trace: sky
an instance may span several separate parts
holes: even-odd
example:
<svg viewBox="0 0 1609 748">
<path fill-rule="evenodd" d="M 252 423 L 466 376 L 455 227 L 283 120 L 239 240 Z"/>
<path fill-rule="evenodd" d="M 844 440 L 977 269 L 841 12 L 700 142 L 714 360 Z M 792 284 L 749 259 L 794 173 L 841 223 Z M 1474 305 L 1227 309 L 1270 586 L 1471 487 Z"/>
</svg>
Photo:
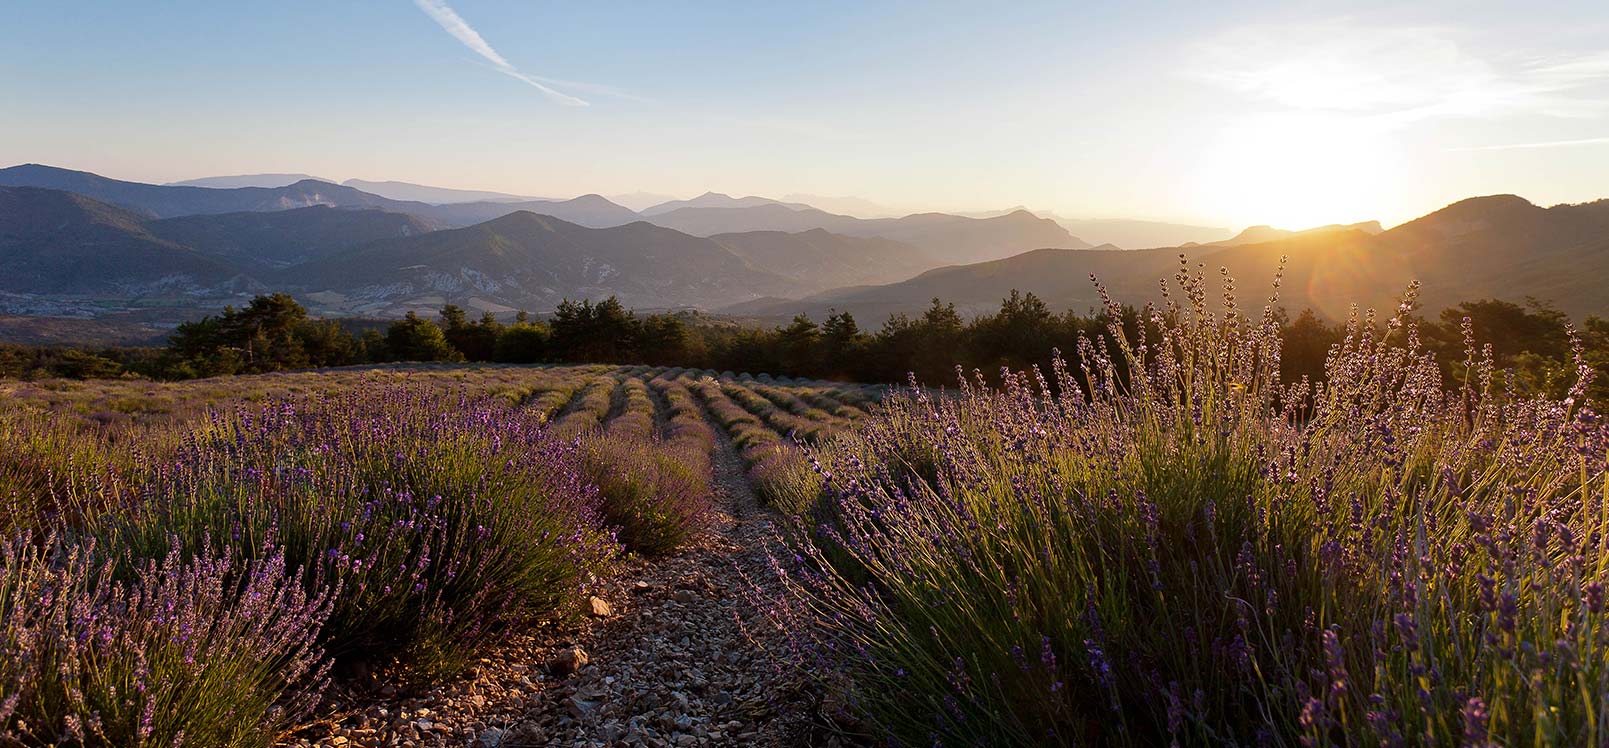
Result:
<svg viewBox="0 0 1609 748">
<path fill-rule="evenodd" d="M 858 196 L 902 210 L 990 210 L 1020 205 L 1077 218 L 1145 218 L 1236 228 L 1263 223 L 1289 228 L 1371 219 L 1393 225 L 1465 197 L 1512 192 L 1544 205 L 1609 197 L 1609 3 L 1061 2 L 809 2 L 594 3 L 473 0 L 242 3 L 13 0 L 0 7 L 0 166 L 34 161 L 150 183 L 243 173 L 298 172 L 334 179 L 396 180 L 551 197 L 625 193 Z"/>
</svg>

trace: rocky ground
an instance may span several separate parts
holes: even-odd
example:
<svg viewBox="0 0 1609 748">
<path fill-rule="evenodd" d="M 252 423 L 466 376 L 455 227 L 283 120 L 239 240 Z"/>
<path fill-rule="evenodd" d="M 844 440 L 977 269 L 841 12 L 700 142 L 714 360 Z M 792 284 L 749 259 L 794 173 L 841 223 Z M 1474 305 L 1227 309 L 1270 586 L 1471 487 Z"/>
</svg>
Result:
<svg viewBox="0 0 1609 748">
<path fill-rule="evenodd" d="M 592 590 L 586 624 L 522 634 L 485 656 L 459 681 L 424 693 L 403 695 L 384 689 L 377 695 L 356 696 L 319 731 L 323 735 L 290 743 L 305 746 L 465 746 L 487 748 L 538 746 L 780 746 L 837 745 L 841 741 L 818 720 L 820 695 L 772 654 L 779 648 L 751 601 L 755 585 L 771 578 L 765 546 L 773 536 L 771 515 L 758 505 L 744 477 L 740 459 L 724 440 L 715 457 L 717 511 L 708 533 L 673 558 L 629 561 L 619 574 Z"/>
</svg>

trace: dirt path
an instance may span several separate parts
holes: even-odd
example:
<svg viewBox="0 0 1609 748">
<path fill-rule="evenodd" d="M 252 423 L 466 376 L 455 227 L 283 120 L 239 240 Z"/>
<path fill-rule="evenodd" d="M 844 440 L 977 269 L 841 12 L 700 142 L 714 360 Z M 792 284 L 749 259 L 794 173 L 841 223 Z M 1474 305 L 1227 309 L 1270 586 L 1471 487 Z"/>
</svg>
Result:
<svg viewBox="0 0 1609 748">
<path fill-rule="evenodd" d="M 770 514 L 759 507 L 744 475 L 741 461 L 723 437 L 713 460 L 716 508 L 709 533 L 673 558 L 633 562 L 605 591 L 614 614 L 576 636 L 576 642 L 592 661 L 571 677 L 551 681 L 533 713 L 517 728 L 515 737 L 543 745 L 622 745 L 677 746 L 728 745 L 789 746 L 805 745 L 813 699 L 808 689 L 749 636 L 754 627 L 748 580 L 764 580 L 769 574 L 764 546 L 772 535 Z"/>
<path fill-rule="evenodd" d="M 488 653 L 461 681 L 409 697 L 396 696 L 335 716 L 330 734 L 315 743 L 322 745 L 535 747 L 540 746 L 805 746 L 823 742 L 812 725 L 819 700 L 812 687 L 777 659 L 775 642 L 764 640 L 752 588 L 771 579 L 765 547 L 773 537 L 772 515 L 758 504 L 745 477 L 742 462 L 722 432 L 713 460 L 715 509 L 708 532 L 674 557 L 628 561 L 613 579 L 602 581 L 593 592 L 611 608 L 607 615 L 590 617 L 583 626 L 523 634 Z M 569 674 L 554 673 L 555 661 L 574 647 L 584 651 L 588 662 Z"/>
</svg>

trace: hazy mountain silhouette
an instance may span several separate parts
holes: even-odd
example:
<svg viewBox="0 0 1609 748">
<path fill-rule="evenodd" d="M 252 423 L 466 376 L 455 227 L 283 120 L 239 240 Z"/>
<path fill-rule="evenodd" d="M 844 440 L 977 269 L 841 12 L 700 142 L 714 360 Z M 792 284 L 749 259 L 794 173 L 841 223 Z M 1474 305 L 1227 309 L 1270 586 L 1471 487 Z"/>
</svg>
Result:
<svg viewBox="0 0 1609 748">
<path fill-rule="evenodd" d="M 789 203 L 801 203 L 830 213 L 846 215 L 861 218 L 874 218 L 895 217 L 908 213 L 864 198 L 853 196 L 832 196 L 798 193 L 783 195 L 782 201 Z"/>
<path fill-rule="evenodd" d="M 1094 219 L 1069 218 L 1050 211 L 1031 211 L 1036 216 L 1053 220 L 1081 239 L 1094 244 L 1110 244 L 1127 249 L 1168 247 L 1179 246 L 1191 243 L 1206 243 L 1230 238 L 1232 232 L 1222 228 L 1153 221 L 1116 218 Z M 957 213 L 969 217 L 990 218 L 1028 209 L 1023 206 L 1017 206 L 1011 209 Z"/>
<path fill-rule="evenodd" d="M 794 209 L 777 203 L 738 208 L 713 208 L 685 207 L 647 218 L 654 223 L 698 236 L 756 231 L 778 231 L 793 233 L 819 228 L 834 233 L 853 236 L 876 236 L 904 242 L 920 248 L 940 263 L 962 263 L 1007 256 L 1030 249 L 1044 247 L 1088 247 L 1087 243 L 1073 236 L 1054 222 L 1023 211 L 992 218 L 973 218 L 937 213 L 914 214 L 900 218 L 864 219 L 832 214 L 812 208 Z"/>
<path fill-rule="evenodd" d="M 480 223 L 520 211 L 528 211 L 593 228 L 602 228 L 622 225 L 639 220 L 638 214 L 599 195 L 589 194 L 568 200 L 535 200 L 519 202 L 478 202 L 444 205 L 413 211 L 454 226 L 466 226 Z"/>
<path fill-rule="evenodd" d="M 1267 225 L 1260 225 L 1248 227 L 1232 238 L 1209 243 L 1221 246 L 1230 246 L 1274 241 L 1301 236 L 1309 236 L 1333 232 L 1360 231 L 1370 234 L 1381 234 L 1384 230 L 1379 221 L 1368 221 L 1351 224 L 1334 224 L 1296 231 L 1275 228 Z"/>
<path fill-rule="evenodd" d="M 551 199 L 532 196 L 524 196 L 492 191 L 447 188 L 396 181 L 369 181 L 349 178 L 340 184 L 391 199 L 439 204 L 478 202 L 520 202 Z"/>
<path fill-rule="evenodd" d="M 887 283 L 911 277 L 938 264 L 924 251 L 909 244 L 879 237 L 857 237 L 834 234 L 821 228 L 795 233 L 772 231 L 719 234 L 709 237 L 754 266 L 787 277 L 795 286 L 795 293 L 805 293 L 849 285 Z"/>
<path fill-rule="evenodd" d="M 334 183 L 334 180 L 327 179 L 306 174 L 286 174 L 270 173 L 262 174 L 207 177 L 168 183 L 164 186 L 188 186 L 221 189 L 248 187 L 261 187 L 268 188 L 281 187 L 305 180 L 310 180 Z"/>
<path fill-rule="evenodd" d="M 1089 242 L 1115 245 L 1120 248 L 1131 249 L 1179 246 L 1189 243 L 1206 243 L 1224 238 L 1231 232 L 1222 228 L 1164 222 L 1122 219 L 1075 219 L 1062 217 L 1054 214 L 1042 214 L 1058 223 L 1075 235 Z"/>
<path fill-rule="evenodd" d="M 607 196 L 610 201 L 635 211 L 641 211 L 654 206 L 678 199 L 672 195 L 640 191 Z"/>
<path fill-rule="evenodd" d="M 698 197 L 686 200 L 671 200 L 643 209 L 639 214 L 645 217 L 660 215 L 684 208 L 746 208 L 773 205 L 781 205 L 795 210 L 808 209 L 813 206 L 797 203 L 787 203 L 769 198 L 750 196 L 737 198 L 721 193 L 707 192 Z"/>
</svg>

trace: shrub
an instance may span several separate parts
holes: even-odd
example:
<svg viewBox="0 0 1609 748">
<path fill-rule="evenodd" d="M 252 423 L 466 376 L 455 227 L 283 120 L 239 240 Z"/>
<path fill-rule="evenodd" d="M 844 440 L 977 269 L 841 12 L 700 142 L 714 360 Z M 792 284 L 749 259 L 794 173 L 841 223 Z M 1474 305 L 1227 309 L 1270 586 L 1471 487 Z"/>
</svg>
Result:
<svg viewBox="0 0 1609 748">
<path fill-rule="evenodd" d="M 611 408 L 613 394 L 620 383 L 614 376 L 600 375 L 581 388 L 563 414 L 553 421 L 553 427 L 556 433 L 567 438 L 573 438 L 587 432 L 601 427 Z"/>
<path fill-rule="evenodd" d="M 326 681 L 328 664 L 315 640 L 331 606 L 330 592 L 308 595 L 280 552 L 268 549 L 255 560 L 239 564 L 225 555 L 204 554 L 188 559 L 175 538 L 163 560 L 139 562 L 127 582 L 113 579 L 113 562 L 98 558 L 94 544 L 72 545 L 51 538 L 39 546 L 13 540 L 0 545 L 0 679 L 0 743 L 27 745 L 142 746 L 268 746 L 273 738 L 308 715 Z"/>
<path fill-rule="evenodd" d="M 822 494 L 824 481 L 802 449 L 791 445 L 780 445 L 754 461 L 748 472 L 748 478 L 757 496 L 768 505 L 788 515 L 805 514 L 815 507 Z"/>
<path fill-rule="evenodd" d="M 598 492 L 583 476 L 575 447 L 547 438 L 533 413 L 487 400 L 464 400 L 409 387 L 362 387 L 338 400 L 287 402 L 212 420 L 142 506 L 111 519 L 101 532 L 115 546 L 148 556 L 176 533 L 190 549 L 204 553 L 208 538 L 227 540 L 235 553 L 250 559 L 264 546 L 280 547 L 292 565 L 303 568 L 308 590 L 340 587 L 323 639 L 337 657 L 382 661 L 398 656 L 412 679 L 432 680 L 454 671 L 477 643 L 514 620 L 556 613 L 617 550 L 600 526 Z"/>
<path fill-rule="evenodd" d="M 956 399 L 933 400 L 917 389 L 874 418 L 827 463 L 828 489 L 819 523 L 794 537 L 777 622 L 795 638 L 802 665 L 850 677 L 849 702 L 881 733 L 903 743 L 978 745 L 1103 744 L 1601 744 L 1609 699 L 1609 627 L 1604 626 L 1608 428 L 1580 399 L 1588 374 L 1567 401 L 1510 398 L 1469 344 L 1471 379 L 1448 387 L 1405 313 L 1383 324 L 1354 316 L 1343 344 L 1331 350 L 1325 387 L 1279 382 L 1279 327 L 1271 310 L 1258 320 L 1236 315 L 1231 289 L 1223 316 L 1207 310 L 1203 279 L 1181 273 L 1187 303 L 1152 315 L 1164 339 L 1131 343 L 1114 324 L 1107 345 L 1080 341 L 1081 370 L 1007 375 L 1000 390 L 967 384 Z"/>
<path fill-rule="evenodd" d="M 603 498 L 602 509 L 607 523 L 617 528 L 619 538 L 628 549 L 650 555 L 662 555 L 677 549 L 703 527 L 708 518 L 710 489 L 707 452 L 697 452 L 704 460 L 688 459 L 657 440 L 631 439 L 595 435 L 584 442 L 588 474 L 598 486 Z"/>
</svg>

